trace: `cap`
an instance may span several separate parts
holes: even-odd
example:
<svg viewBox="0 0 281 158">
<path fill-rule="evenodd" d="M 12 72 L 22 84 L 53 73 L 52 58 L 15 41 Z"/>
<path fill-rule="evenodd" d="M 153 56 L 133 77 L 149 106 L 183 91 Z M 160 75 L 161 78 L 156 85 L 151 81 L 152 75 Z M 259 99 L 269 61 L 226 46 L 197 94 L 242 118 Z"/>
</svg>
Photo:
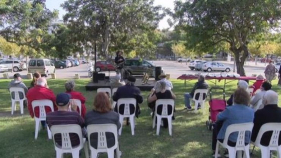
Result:
<svg viewBox="0 0 281 158">
<path fill-rule="evenodd" d="M 56 98 L 56 102 L 57 106 L 64 106 L 68 104 L 70 100 L 71 96 L 70 94 L 66 93 L 61 93 L 59 94 L 58 94 Z"/>
<path fill-rule="evenodd" d="M 22 76 L 18 73 L 15 73 L 14 76 L 14 78 L 17 78 Z"/>
<path fill-rule="evenodd" d="M 136 78 L 132 76 L 130 76 L 126 79 L 131 82 L 135 82 L 136 80 Z"/>
</svg>

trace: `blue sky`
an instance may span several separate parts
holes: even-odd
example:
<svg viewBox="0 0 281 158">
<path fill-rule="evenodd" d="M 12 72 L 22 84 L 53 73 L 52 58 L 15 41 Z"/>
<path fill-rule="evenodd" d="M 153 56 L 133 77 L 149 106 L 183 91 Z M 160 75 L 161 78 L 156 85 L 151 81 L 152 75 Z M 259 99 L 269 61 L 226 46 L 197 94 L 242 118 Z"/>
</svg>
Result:
<svg viewBox="0 0 281 158">
<path fill-rule="evenodd" d="M 60 6 L 62 3 L 66 1 L 67 0 L 46 0 L 46 4 L 47 8 L 51 9 L 49 10 L 53 10 L 55 9 L 59 10 L 60 15 L 59 16 L 61 20 L 62 18 L 62 17 L 65 13 L 65 12 Z M 168 8 L 173 9 L 174 3 L 173 5 L 174 0 L 154 0 L 154 4 L 157 5 L 162 5 L 164 7 Z M 160 29 L 167 28 L 169 27 L 167 21 L 168 17 L 164 18 L 161 22 L 160 20 L 159 27 Z"/>
</svg>

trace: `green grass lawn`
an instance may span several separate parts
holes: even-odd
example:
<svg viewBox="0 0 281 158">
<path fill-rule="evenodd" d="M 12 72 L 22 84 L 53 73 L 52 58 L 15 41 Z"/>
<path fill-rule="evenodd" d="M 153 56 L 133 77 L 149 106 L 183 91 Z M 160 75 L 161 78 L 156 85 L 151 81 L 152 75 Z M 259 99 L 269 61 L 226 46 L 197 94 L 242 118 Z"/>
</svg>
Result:
<svg viewBox="0 0 281 158">
<path fill-rule="evenodd" d="M 150 115 L 150 111 L 147 105 L 146 100 L 141 106 L 141 115 L 136 121 L 135 136 L 131 136 L 130 126 L 124 126 L 120 140 L 120 149 L 124 158 L 182 158 L 207 158 L 211 157 L 211 131 L 207 130 L 205 123 L 209 115 L 208 109 L 209 107 L 208 103 L 205 104 L 205 108 L 201 110 L 197 113 L 184 111 L 184 99 L 183 94 L 190 91 L 194 84 L 194 82 L 188 82 L 187 87 L 184 87 L 183 81 L 177 80 L 173 80 L 174 88 L 173 90 L 177 96 L 176 103 L 176 119 L 173 123 L 173 136 L 169 136 L 168 129 L 161 128 L 159 136 L 156 136 L 156 130 L 152 129 L 152 119 Z M 11 114 L 11 103 L 9 93 L 7 87 L 9 80 L 0 80 L 0 154 L 0 158 L 51 158 L 55 157 L 55 150 L 52 140 L 48 140 L 46 130 L 40 131 L 37 140 L 34 139 L 35 122 L 29 115 L 27 108 L 25 110 L 24 115 L 20 115 L 19 107 L 12 117 Z M 87 99 L 86 103 L 87 111 L 92 110 L 93 99 L 96 93 L 92 91 L 85 91 L 85 86 L 90 80 L 76 80 L 76 90 L 82 92 Z M 64 91 L 64 83 L 66 80 L 50 80 L 48 82 L 49 87 L 57 94 Z M 226 86 L 227 99 L 236 87 L 236 80 Z M 276 79 L 273 83 L 273 89 L 278 92 L 280 97 L 280 87 L 276 86 Z M 260 158 L 260 152 L 257 148 L 252 158 Z M 143 92 L 142 95 L 146 98 L 149 92 Z M 27 86 L 30 84 L 30 80 L 24 80 Z M 279 105 L 281 105 L 281 99 L 279 99 Z M 100 157 L 107 157 L 105 154 Z M 222 95 L 221 93 L 217 93 L 217 95 Z M 70 155 L 65 157 L 71 157 Z M 222 83 L 217 84 L 221 85 Z"/>
</svg>

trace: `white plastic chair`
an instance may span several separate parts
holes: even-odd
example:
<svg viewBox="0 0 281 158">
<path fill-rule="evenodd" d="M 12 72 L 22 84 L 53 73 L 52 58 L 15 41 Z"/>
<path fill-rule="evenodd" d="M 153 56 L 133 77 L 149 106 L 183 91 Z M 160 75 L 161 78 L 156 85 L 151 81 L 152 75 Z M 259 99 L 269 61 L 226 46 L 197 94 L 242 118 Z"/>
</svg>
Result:
<svg viewBox="0 0 281 158">
<path fill-rule="evenodd" d="M 200 104 L 202 109 L 204 108 L 204 105 L 205 101 L 207 98 L 208 89 L 196 89 L 193 96 L 193 100 L 195 103 L 195 113 L 198 109 L 198 105 Z M 199 98 L 197 99 L 195 98 L 197 93 L 199 93 Z M 204 96 L 205 93 L 205 98 L 203 98 Z"/>
<path fill-rule="evenodd" d="M 172 99 L 160 99 L 156 100 L 154 116 L 153 121 L 153 128 L 155 128 L 155 120 L 157 117 L 157 127 L 156 134 L 159 135 L 160 130 L 160 126 L 162 118 L 167 118 L 168 122 L 169 133 L 172 137 L 172 118 L 174 111 L 174 100 Z M 164 106 L 162 107 L 162 111 L 161 115 L 157 114 L 157 107 L 160 105 Z M 168 105 L 171 105 L 172 107 L 172 112 L 169 116 L 168 113 Z"/>
<path fill-rule="evenodd" d="M 281 129 L 281 123 L 267 123 L 263 125 L 262 126 L 259 131 L 258 135 L 254 144 L 258 147 L 260 148 L 262 157 L 260 158 L 270 158 L 270 151 L 277 151 L 278 157 L 279 158 L 281 158 L 281 145 L 278 145 L 279 140 L 279 136 Z M 264 146 L 260 144 L 261 139 L 264 133 L 270 131 L 272 131 L 272 135 L 271 137 L 269 146 Z"/>
<path fill-rule="evenodd" d="M 40 130 L 40 122 L 42 121 L 46 121 L 46 114 L 45 107 L 50 107 L 50 108 L 52 112 L 54 111 L 53 102 L 50 100 L 35 100 L 31 102 L 32 106 L 33 112 L 35 111 L 35 107 L 38 107 L 39 109 L 39 117 L 35 117 L 37 116 L 34 114 L 35 122 L 35 139 L 37 139 L 39 130 Z M 52 139 L 51 133 L 48 126 L 47 125 L 48 138 L 51 139 Z"/>
<path fill-rule="evenodd" d="M 111 90 L 110 88 L 98 88 L 97 91 L 97 93 L 102 92 L 108 93 L 110 99 L 112 97 Z"/>
<path fill-rule="evenodd" d="M 52 125 L 51 127 L 51 131 L 56 152 L 56 158 L 63 158 L 63 154 L 66 153 L 71 153 L 73 158 L 79 158 L 79 152 L 84 146 L 85 156 L 87 158 L 89 157 L 89 155 L 87 143 L 85 138 L 83 138 L 81 126 L 76 124 L 70 124 L 68 125 Z M 78 146 L 72 146 L 71 144 L 70 133 L 77 134 L 79 138 L 80 142 Z M 55 134 L 61 134 L 61 140 L 62 144 L 61 146 L 59 145 L 55 142 Z"/>
<path fill-rule="evenodd" d="M 16 111 L 16 103 L 19 102 L 20 106 L 21 115 L 22 114 L 24 114 L 24 101 L 28 99 L 26 98 L 24 89 L 19 87 L 12 87 L 8 90 L 10 91 L 11 99 L 11 104 L 12 102 L 11 109 L 11 114 L 13 115 L 15 109 Z M 21 99 L 20 100 L 20 95 L 18 94 L 22 93 L 23 94 L 23 98 Z M 12 97 L 12 93 L 14 93 L 14 98 Z"/>
<path fill-rule="evenodd" d="M 247 90 L 252 98 L 253 94 L 254 88 L 248 88 Z"/>
<path fill-rule="evenodd" d="M 72 99 L 76 104 L 79 109 L 79 113 L 81 116 L 82 110 L 82 104 L 80 100 L 78 99 Z"/>
<path fill-rule="evenodd" d="M 116 157 L 119 158 L 120 158 L 120 154 L 119 147 L 117 131 L 117 126 L 114 124 L 91 124 L 93 125 L 88 125 L 87 128 L 89 142 L 89 146 L 91 153 L 91 158 L 97 158 L 98 153 L 102 153 L 106 152 L 108 154 L 108 158 L 114 158 L 114 150 L 116 150 Z M 111 133 L 113 133 L 115 138 L 115 143 L 112 147 L 108 148 L 107 143 L 106 132 Z M 90 137 L 92 133 L 98 133 L 97 148 L 96 150 L 92 145 L 91 147 Z"/>
<path fill-rule="evenodd" d="M 122 99 L 118 99 L 117 104 L 117 108 L 119 115 L 119 119 L 121 126 L 119 130 L 119 135 L 121 135 L 122 131 L 123 122 L 124 118 L 129 118 L 130 122 L 132 135 L 134 135 L 135 121 L 136 102 L 136 99 L 134 98 L 120 98 Z M 123 104 L 124 104 L 124 114 L 120 114 L 119 111 L 120 105 Z M 131 103 L 134 107 L 135 111 L 134 110 L 132 114 L 130 114 L 130 105 Z"/>
<path fill-rule="evenodd" d="M 244 156 L 242 157 L 250 158 L 249 150 L 250 144 L 245 145 L 245 137 L 246 131 L 252 132 L 253 124 L 254 123 L 250 122 L 248 123 L 234 124 L 230 125 L 227 127 L 223 143 L 222 143 L 219 141 L 217 141 L 216 145 L 215 158 L 218 158 L 218 153 L 220 144 L 223 147 L 228 149 L 229 157 L 230 158 L 236 158 L 236 152 L 239 151 L 244 151 Z M 228 143 L 228 139 L 230 135 L 231 134 L 235 132 L 238 132 L 237 140 L 236 142 L 236 146 L 234 147 L 229 146 Z M 241 152 L 240 153 L 241 155 Z"/>
</svg>

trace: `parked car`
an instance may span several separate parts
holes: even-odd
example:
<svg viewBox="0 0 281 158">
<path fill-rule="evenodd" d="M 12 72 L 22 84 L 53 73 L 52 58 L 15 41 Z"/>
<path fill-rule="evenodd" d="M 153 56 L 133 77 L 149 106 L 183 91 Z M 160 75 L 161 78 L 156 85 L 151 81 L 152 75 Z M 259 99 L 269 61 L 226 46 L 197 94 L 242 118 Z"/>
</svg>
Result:
<svg viewBox="0 0 281 158">
<path fill-rule="evenodd" d="M 29 62 L 28 73 L 32 73 L 39 72 L 41 74 L 45 74 L 47 76 L 50 74 L 55 73 L 55 67 L 53 63 L 50 59 L 31 59 Z"/>
<path fill-rule="evenodd" d="M 109 62 L 105 61 L 97 61 L 96 64 L 96 70 L 97 72 L 104 71 L 115 71 L 116 69 L 114 65 Z"/>
<path fill-rule="evenodd" d="M 188 58 L 178 58 L 177 61 L 180 62 L 189 62 L 191 60 Z"/>
<path fill-rule="evenodd" d="M 9 70 L 12 70 L 12 68 L 14 72 L 22 71 L 22 70 L 26 69 L 26 65 L 25 63 L 20 61 L 21 60 L 2 60 L 0 63 L 0 65 L 4 65 L 4 66 L 8 67 Z"/>
<path fill-rule="evenodd" d="M 54 61 L 55 68 L 58 68 L 63 69 L 67 67 L 66 63 L 64 61 L 56 60 L 58 61 Z"/>
<path fill-rule="evenodd" d="M 201 71 L 203 66 L 207 61 L 204 61 L 196 63 L 194 68 L 195 68 L 196 71 Z"/>
<path fill-rule="evenodd" d="M 80 64 L 80 62 L 76 59 L 73 60 L 75 64 L 75 66 L 79 66 Z"/>
<path fill-rule="evenodd" d="M 71 67 L 72 64 L 71 63 L 69 60 L 63 60 L 63 61 L 66 65 L 67 68 Z"/>
<path fill-rule="evenodd" d="M 74 67 L 75 65 L 75 64 L 74 60 L 69 60 L 71 64 L 71 67 Z"/>
<path fill-rule="evenodd" d="M 209 71 L 207 72 L 216 71 L 221 71 L 230 72 L 231 68 L 230 67 L 218 62 L 207 62 L 203 65 L 202 70 L 205 71 Z"/>
<path fill-rule="evenodd" d="M 277 63 L 275 64 L 276 72 L 278 72 L 279 71 L 281 63 Z"/>
<path fill-rule="evenodd" d="M 155 77 L 154 73 L 155 67 L 152 63 L 146 60 L 134 59 L 125 59 L 124 68 L 127 73 L 131 75 L 143 75 L 144 72 L 145 74 L 145 72 L 149 74 L 149 76 L 154 77 Z"/>
<path fill-rule="evenodd" d="M 190 61 L 189 66 L 190 69 L 193 70 L 195 69 L 195 65 L 202 62 L 200 61 L 202 60 L 193 60 L 195 61 Z"/>
<path fill-rule="evenodd" d="M 4 65 L 0 65 L 0 72 L 7 72 L 8 71 L 8 67 Z"/>
</svg>

